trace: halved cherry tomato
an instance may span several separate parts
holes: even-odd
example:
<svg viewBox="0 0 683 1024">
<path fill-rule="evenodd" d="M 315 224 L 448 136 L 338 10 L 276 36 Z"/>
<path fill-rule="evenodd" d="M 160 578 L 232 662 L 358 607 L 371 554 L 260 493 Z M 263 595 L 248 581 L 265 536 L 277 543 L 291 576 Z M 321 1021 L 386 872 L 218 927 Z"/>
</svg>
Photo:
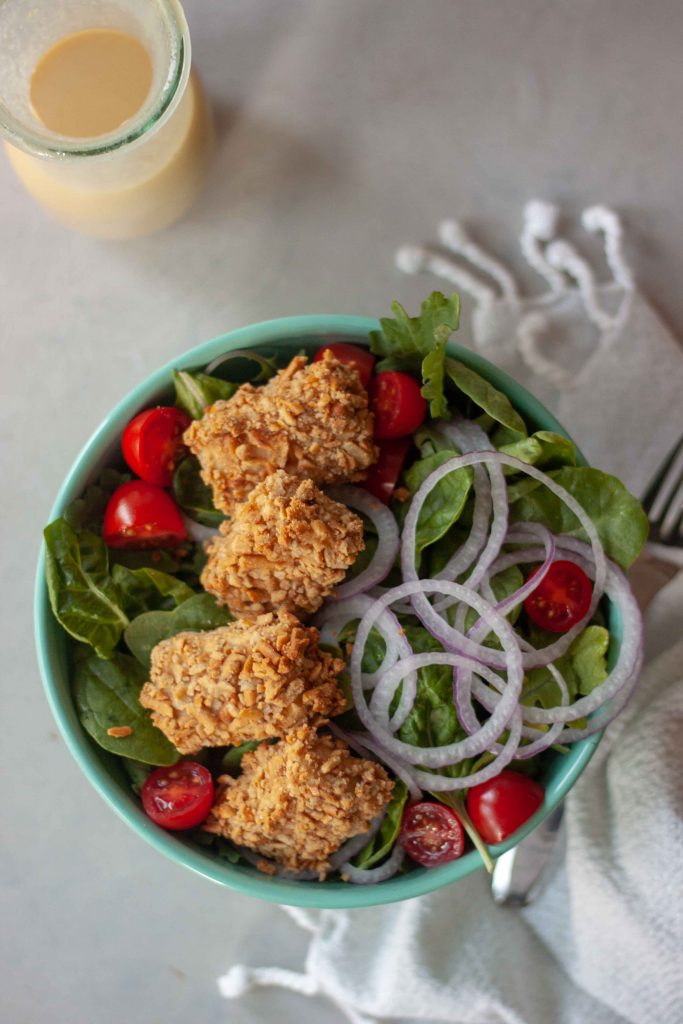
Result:
<svg viewBox="0 0 683 1024">
<path fill-rule="evenodd" d="M 383 441 L 379 446 L 379 456 L 377 462 L 371 466 L 363 485 L 365 489 L 386 504 L 390 501 L 404 462 L 412 443 L 410 438 Z"/>
<path fill-rule="evenodd" d="M 374 414 L 374 436 L 378 439 L 392 439 L 404 437 L 412 434 L 418 429 L 424 420 L 427 409 L 426 402 L 420 391 L 420 385 L 410 375 L 397 371 L 387 371 L 376 374 L 371 380 L 369 390 L 370 406 Z"/>
<path fill-rule="evenodd" d="M 456 814 L 451 808 L 439 803 L 425 801 L 409 805 L 404 813 L 399 836 L 399 841 L 410 858 L 425 867 L 434 867 L 459 858 L 463 853 L 465 842 L 465 836 L 462 824 Z"/>
<path fill-rule="evenodd" d="M 141 798 L 145 812 L 158 825 L 169 830 L 180 830 L 192 828 L 202 823 L 208 815 L 213 802 L 214 786 L 211 774 L 203 765 L 192 761 L 180 761 L 174 765 L 155 769 L 147 778 L 141 787 Z"/>
<path fill-rule="evenodd" d="M 587 612 L 591 603 L 592 587 L 590 579 L 582 569 L 571 561 L 559 560 L 552 563 L 546 575 L 537 588 L 524 602 L 524 608 L 530 619 L 541 628 L 557 633 L 568 632 Z"/>
<path fill-rule="evenodd" d="M 484 842 L 491 844 L 499 843 L 515 832 L 536 812 L 543 802 L 544 796 L 544 789 L 539 783 L 525 775 L 509 770 L 503 770 L 500 774 L 486 782 L 470 788 L 467 798 L 467 811 L 476 829 Z"/>
<path fill-rule="evenodd" d="M 174 547 L 187 540 L 187 533 L 180 510 L 168 493 L 160 488 L 141 480 L 134 480 L 120 486 L 112 495 L 105 510 L 103 529 L 103 537 L 108 547 L 138 549 L 162 547 Z"/>
<path fill-rule="evenodd" d="M 376 359 L 367 349 L 351 344 L 341 342 L 332 343 L 321 348 L 313 358 L 313 362 L 322 360 L 325 351 L 330 351 L 338 361 L 347 365 L 355 366 L 359 374 L 363 387 L 368 388 Z"/>
<path fill-rule="evenodd" d="M 191 421 L 188 415 L 180 409 L 172 407 L 158 407 L 146 410 L 136 416 L 125 428 L 122 437 L 122 448 L 124 459 L 133 472 L 143 480 L 161 487 L 171 487 L 174 470 L 184 451 L 182 436 Z"/>
</svg>

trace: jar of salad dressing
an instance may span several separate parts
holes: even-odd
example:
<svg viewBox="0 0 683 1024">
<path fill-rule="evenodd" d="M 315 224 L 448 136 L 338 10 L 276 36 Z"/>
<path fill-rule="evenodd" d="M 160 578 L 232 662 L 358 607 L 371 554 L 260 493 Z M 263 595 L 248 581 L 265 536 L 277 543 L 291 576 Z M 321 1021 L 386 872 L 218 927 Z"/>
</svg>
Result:
<svg viewBox="0 0 683 1024">
<path fill-rule="evenodd" d="M 201 190 L 212 151 L 214 129 L 200 81 L 192 71 L 189 31 L 178 0 L 0 0 L 0 127 L 11 164 L 28 191 L 48 210 L 70 228 L 101 238 L 126 238 L 152 232 L 171 224 L 184 213 Z"/>
</svg>

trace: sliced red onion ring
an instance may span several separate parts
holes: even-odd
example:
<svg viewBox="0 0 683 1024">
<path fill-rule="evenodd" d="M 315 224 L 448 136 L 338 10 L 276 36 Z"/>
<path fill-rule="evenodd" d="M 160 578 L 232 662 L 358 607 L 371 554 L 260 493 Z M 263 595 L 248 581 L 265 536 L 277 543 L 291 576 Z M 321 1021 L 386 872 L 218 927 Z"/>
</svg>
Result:
<svg viewBox="0 0 683 1024">
<path fill-rule="evenodd" d="M 500 753 L 494 756 L 494 760 L 474 773 L 456 778 L 434 774 L 418 769 L 414 773 L 417 783 L 425 789 L 435 792 L 442 792 L 466 789 L 485 782 L 499 774 L 516 756 L 521 737 L 522 723 L 522 716 L 518 707 L 513 714 L 510 724 L 508 738 Z"/>
<path fill-rule="evenodd" d="M 508 514 L 507 489 L 502 467 L 488 463 L 487 467 L 490 484 L 490 495 L 493 517 L 488 535 L 476 565 L 466 582 L 469 587 L 476 588 L 487 572 L 500 551 L 507 528 Z M 448 439 L 454 441 L 457 447 L 464 453 L 494 451 L 493 446 L 487 434 L 475 423 L 463 419 L 442 425 L 442 432 Z M 453 570 L 448 564 L 449 573 L 442 573 L 442 578 L 454 579 L 461 573 Z"/>
<path fill-rule="evenodd" d="M 259 383 L 268 379 L 274 375 L 277 371 L 277 367 L 274 362 L 255 350 L 241 350 L 237 349 L 217 357 L 208 364 L 205 370 L 206 374 L 213 374 L 218 367 L 228 362 L 238 360 L 246 360 L 254 362 L 261 368 L 258 374 L 255 378 L 251 378 L 251 383 Z"/>
<path fill-rule="evenodd" d="M 218 528 L 209 527 L 192 519 L 184 513 L 181 513 L 188 537 L 194 542 L 203 543 L 211 540 L 220 533 Z"/>
<path fill-rule="evenodd" d="M 354 596 L 366 591 L 386 577 L 395 563 L 400 544 L 398 526 L 395 518 L 389 508 L 375 497 L 361 488 L 345 485 L 328 489 L 327 493 L 332 499 L 361 512 L 369 518 L 377 531 L 378 544 L 372 560 L 362 572 L 338 586 L 335 591 L 336 596 L 341 599 Z"/>
<path fill-rule="evenodd" d="M 426 767 L 438 767 L 482 753 L 504 730 L 516 710 L 523 679 L 521 652 L 517 638 L 510 624 L 476 593 L 461 585 L 447 581 L 427 580 L 408 581 L 391 590 L 366 612 L 358 627 L 350 664 L 352 687 L 356 711 L 367 730 L 390 752 L 410 764 L 420 764 Z M 423 594 L 437 592 L 455 597 L 473 607 L 499 638 L 507 659 L 506 665 L 508 677 L 503 694 L 493 714 L 477 734 L 447 746 L 422 748 L 405 743 L 395 738 L 388 727 L 379 723 L 368 706 L 363 688 L 361 666 L 364 647 L 371 629 L 383 610 L 395 600 L 419 593 Z M 401 666 L 406 672 L 422 664 L 425 657 L 433 663 L 436 655 L 413 655 Z M 446 663 L 477 668 L 476 664 L 462 655 L 446 653 L 443 657 L 451 659 Z"/>
<path fill-rule="evenodd" d="M 348 861 L 340 866 L 340 872 L 342 877 L 355 884 L 368 884 L 381 882 L 387 880 L 395 875 L 402 865 L 405 856 L 403 848 L 397 840 L 389 858 L 375 868 L 363 869 L 356 867 Z"/>
<path fill-rule="evenodd" d="M 607 570 L 607 562 L 596 528 L 582 507 L 571 494 L 545 474 L 513 457 L 500 452 L 474 452 L 452 459 L 438 467 L 423 483 L 414 497 L 406 519 L 401 549 L 404 578 L 415 580 L 415 525 L 424 500 L 441 478 L 457 468 L 481 463 L 507 465 L 538 480 L 559 497 L 576 516 L 589 538 L 595 567 L 595 578 L 591 603 L 586 615 L 559 640 L 542 649 L 525 652 L 523 662 L 525 669 L 544 665 L 562 655 L 591 619 L 603 592 Z M 474 643 L 442 618 L 421 593 L 416 593 L 412 600 L 415 611 L 427 629 L 446 646 L 497 668 L 506 668 L 505 653 Z"/>
<path fill-rule="evenodd" d="M 367 595 L 357 595 L 337 603 L 330 603 L 325 605 L 314 621 L 321 631 L 321 641 L 337 645 L 338 636 L 346 625 L 355 619 L 361 619 L 368 610 L 376 605 L 376 601 Z M 382 635 L 386 648 L 384 657 L 378 669 L 372 673 L 363 673 L 363 684 L 365 688 L 372 688 L 382 676 L 397 660 L 399 656 L 412 654 L 412 650 L 395 615 L 387 607 L 375 622 L 375 627 Z"/>
</svg>

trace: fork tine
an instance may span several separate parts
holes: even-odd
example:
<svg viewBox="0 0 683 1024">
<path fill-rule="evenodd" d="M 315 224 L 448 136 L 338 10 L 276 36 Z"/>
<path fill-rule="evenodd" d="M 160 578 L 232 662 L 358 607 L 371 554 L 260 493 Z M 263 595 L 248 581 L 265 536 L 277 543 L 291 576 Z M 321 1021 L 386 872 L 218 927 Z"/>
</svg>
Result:
<svg viewBox="0 0 683 1024">
<path fill-rule="evenodd" d="M 683 474 L 683 443 L 679 442 L 676 452 L 663 479 L 658 488 L 648 512 L 648 517 L 652 523 L 657 523 L 664 516 L 675 488 L 679 485 Z"/>
<path fill-rule="evenodd" d="M 666 542 L 674 532 L 677 524 L 683 512 L 683 479 L 679 481 L 678 487 L 673 497 L 662 522 L 659 528 L 659 534 L 662 541 Z"/>
</svg>

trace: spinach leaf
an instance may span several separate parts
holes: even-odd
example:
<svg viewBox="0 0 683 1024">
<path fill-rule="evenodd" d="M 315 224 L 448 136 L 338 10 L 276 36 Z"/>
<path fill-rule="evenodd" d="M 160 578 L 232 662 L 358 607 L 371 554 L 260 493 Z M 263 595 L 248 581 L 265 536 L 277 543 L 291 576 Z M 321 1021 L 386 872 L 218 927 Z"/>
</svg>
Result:
<svg viewBox="0 0 683 1024">
<path fill-rule="evenodd" d="M 593 522 L 608 556 L 627 570 L 641 551 L 648 534 L 648 519 L 640 504 L 626 489 L 618 479 L 591 467 L 567 467 L 549 472 L 550 478 L 563 487 L 580 503 Z M 576 518 L 563 502 L 542 485 L 518 497 L 510 506 L 511 522 L 542 522 L 553 532 L 587 539 Z"/>
<path fill-rule="evenodd" d="M 105 468 L 101 473 L 94 484 L 87 487 L 83 495 L 71 502 L 64 512 L 64 520 L 77 532 L 87 529 L 97 533 L 101 533 L 105 508 L 112 494 L 117 488 L 131 479 L 130 473 L 123 473 L 111 468 Z"/>
<path fill-rule="evenodd" d="M 420 372 L 423 380 L 422 394 L 429 401 L 431 417 L 446 417 L 450 414 L 444 392 L 444 363 L 446 343 L 452 332 L 459 326 L 460 308 L 459 296 L 455 294 L 448 298 L 439 292 L 433 292 L 422 304 L 419 317 L 410 317 L 398 302 L 391 303 L 395 319 L 385 318 L 380 319 L 381 330 L 370 332 L 370 345 L 372 353 L 386 357 L 378 364 L 377 370 L 400 369 L 415 373 Z"/>
<path fill-rule="evenodd" d="M 445 358 L 445 371 L 458 390 L 464 394 L 496 421 L 524 436 L 528 433 L 522 418 L 515 410 L 506 396 L 477 373 L 469 368 L 459 361 L 451 358 Z"/>
<path fill-rule="evenodd" d="M 180 755 L 162 732 L 153 725 L 149 712 L 139 704 L 140 691 L 147 677 L 145 670 L 130 656 L 115 653 L 111 659 L 104 660 L 92 654 L 78 660 L 74 677 L 74 697 L 82 725 L 92 738 L 104 749 L 146 764 L 167 765 L 175 763 Z M 118 738 L 109 735 L 108 729 L 127 726 L 133 730 L 130 735 Z"/>
<path fill-rule="evenodd" d="M 101 657 L 106 658 L 110 656 L 129 621 L 122 607 L 118 590 L 109 573 L 107 548 L 100 537 L 87 531 L 77 534 L 62 516 L 44 529 L 46 552 L 46 579 L 51 607 L 56 618 L 67 632 L 76 639 L 92 646 Z"/>
<path fill-rule="evenodd" d="M 373 673 L 379 668 L 386 653 L 386 644 L 380 632 L 373 627 L 368 635 L 361 664 L 361 670 L 365 673 Z M 352 647 L 360 620 L 356 619 L 349 622 L 339 634 L 338 642 L 344 656 L 350 657 L 350 653 L 347 649 L 347 644 Z"/>
<path fill-rule="evenodd" d="M 194 596 L 194 591 L 183 581 L 171 575 L 153 568 L 143 568 L 131 569 L 116 563 L 112 568 L 112 578 L 119 592 L 121 604 L 130 618 L 151 610 L 172 608 Z"/>
<path fill-rule="evenodd" d="M 218 606 L 212 596 L 206 593 L 193 595 L 172 611 L 150 611 L 137 616 L 124 631 L 124 639 L 129 649 L 145 670 L 149 671 L 152 650 L 158 643 L 183 631 L 191 631 L 198 632 L 210 630 L 227 624 L 232 618 L 227 610 Z"/>
<path fill-rule="evenodd" d="M 393 796 L 387 807 L 386 813 L 379 830 L 357 856 L 354 863 L 358 868 L 369 868 L 381 861 L 390 853 L 398 837 L 401 825 L 404 807 L 408 797 L 408 789 L 402 781 L 397 781 L 394 788 Z"/>
<path fill-rule="evenodd" d="M 202 481 L 198 460 L 194 456 L 189 456 L 181 461 L 174 474 L 173 481 L 173 490 L 176 501 L 183 510 L 190 518 L 210 527 L 216 527 L 225 519 L 225 515 L 216 509 L 213 503 L 212 489 Z"/>
<path fill-rule="evenodd" d="M 559 468 L 563 466 L 576 466 L 577 458 L 576 448 L 573 443 L 563 436 L 551 431 L 539 431 L 528 437 L 500 446 L 499 450 L 528 464 L 537 466 L 545 471 Z M 504 467 L 507 474 L 516 472 L 510 467 Z"/>
<path fill-rule="evenodd" d="M 441 538 L 460 517 L 472 485 L 473 474 L 471 468 L 466 467 L 457 469 L 443 477 L 425 500 L 416 525 L 416 553 L 419 554 L 423 549 Z M 415 462 L 404 474 L 404 481 L 409 490 L 414 494 L 427 477 L 437 468 L 454 457 L 453 451 L 439 451 Z M 409 508 L 406 502 L 405 511 Z"/>
<path fill-rule="evenodd" d="M 176 405 L 183 410 L 193 419 L 199 419 L 203 416 L 205 408 L 219 400 L 231 398 L 237 389 L 238 385 L 220 378 L 211 376 L 201 372 L 197 373 L 174 370 L 173 375 L 176 396 Z"/>
</svg>

